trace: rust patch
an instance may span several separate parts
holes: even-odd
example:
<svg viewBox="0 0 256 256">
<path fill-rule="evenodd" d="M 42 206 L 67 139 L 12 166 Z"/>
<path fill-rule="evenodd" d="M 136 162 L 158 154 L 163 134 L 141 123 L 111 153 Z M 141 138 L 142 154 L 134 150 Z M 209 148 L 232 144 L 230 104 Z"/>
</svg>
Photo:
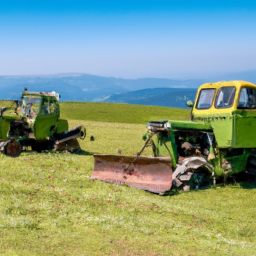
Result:
<svg viewBox="0 0 256 256">
<path fill-rule="evenodd" d="M 94 155 L 94 168 L 93 172 L 91 176 L 91 180 L 97 179 L 101 181 L 113 183 L 118 184 L 124 184 L 141 189 L 156 193 L 163 193 L 170 190 L 172 185 L 172 174 L 171 159 L 162 157 L 138 157 L 135 163 L 133 163 L 132 168 L 127 169 L 130 164 L 134 160 L 135 156 L 124 156 L 102 155 Z"/>
</svg>

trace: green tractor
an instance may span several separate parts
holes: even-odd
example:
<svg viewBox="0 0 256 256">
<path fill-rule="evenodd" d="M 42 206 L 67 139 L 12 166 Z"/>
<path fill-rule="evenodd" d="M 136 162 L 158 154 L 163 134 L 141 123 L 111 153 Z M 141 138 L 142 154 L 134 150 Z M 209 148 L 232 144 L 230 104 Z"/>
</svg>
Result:
<svg viewBox="0 0 256 256">
<path fill-rule="evenodd" d="M 85 139 L 86 132 L 84 127 L 80 126 L 68 129 L 68 121 L 60 118 L 59 97 L 61 96 L 55 92 L 48 93 L 46 92 L 28 92 L 26 88 L 25 89 L 20 100 L 13 101 L 12 105 L 8 107 L 2 107 L 0 113 L 0 151 L 8 156 L 13 157 L 19 156 L 23 148 L 29 147 L 33 150 L 37 151 L 54 149 L 57 150 L 67 150 L 71 152 L 74 152 L 80 149 L 80 147 L 77 138 Z"/>
<path fill-rule="evenodd" d="M 256 138 L 255 134 L 256 128 L 256 85 L 248 82 L 240 81 L 210 83 L 204 84 L 199 88 L 195 99 L 195 103 L 188 101 L 187 106 L 192 108 L 190 117 L 190 121 L 178 121 L 174 120 L 154 121 L 150 121 L 147 126 L 147 133 L 142 137 L 146 142 L 144 147 L 151 146 L 152 148 L 153 157 L 140 157 L 143 150 L 135 157 L 99 155 L 95 155 L 95 162 L 94 171 L 91 178 L 119 184 L 124 184 L 161 194 L 169 190 L 173 187 L 182 189 L 186 191 L 203 187 L 209 184 L 215 184 L 217 180 L 223 179 L 225 183 L 228 176 L 232 176 L 244 172 L 253 181 L 256 176 Z"/>
</svg>

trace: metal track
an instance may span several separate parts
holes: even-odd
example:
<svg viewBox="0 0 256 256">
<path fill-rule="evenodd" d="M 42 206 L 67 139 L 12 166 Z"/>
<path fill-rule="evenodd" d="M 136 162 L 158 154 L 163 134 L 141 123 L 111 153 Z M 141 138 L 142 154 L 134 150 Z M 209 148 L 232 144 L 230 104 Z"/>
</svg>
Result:
<svg viewBox="0 0 256 256">
<path fill-rule="evenodd" d="M 200 174 L 196 172 L 197 168 L 204 167 L 209 169 L 213 169 L 214 167 L 207 162 L 205 158 L 199 157 L 190 157 L 186 159 L 179 165 L 177 165 L 177 167 L 173 173 L 173 186 L 177 188 L 183 189 L 184 191 L 188 191 L 191 189 L 198 189 L 203 186 L 205 186 L 205 179 L 203 174 Z"/>
</svg>

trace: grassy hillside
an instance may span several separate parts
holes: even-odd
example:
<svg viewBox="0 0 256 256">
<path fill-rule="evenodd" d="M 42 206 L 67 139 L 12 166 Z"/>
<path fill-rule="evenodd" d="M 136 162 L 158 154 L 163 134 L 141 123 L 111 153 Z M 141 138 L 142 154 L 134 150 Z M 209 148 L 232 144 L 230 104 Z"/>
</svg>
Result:
<svg viewBox="0 0 256 256">
<path fill-rule="evenodd" d="M 140 105 L 136 105 L 112 103 L 102 103 L 80 102 L 66 102 L 64 103 L 60 103 L 61 109 L 61 117 L 67 119 L 80 120 L 103 121 L 108 122 L 129 123 L 144 124 L 146 125 L 148 121 L 152 120 L 177 119 L 188 119 L 190 111 L 182 109 L 177 109 L 165 107 L 146 106 Z"/>
<path fill-rule="evenodd" d="M 123 119 L 116 115 L 118 122 L 113 122 L 114 111 L 107 107 L 105 113 L 98 114 L 107 122 L 89 120 L 94 117 L 92 115 L 87 119 L 88 108 L 82 112 L 81 103 L 74 104 L 68 103 L 61 106 L 63 117 L 71 116 L 72 110 L 79 110 L 74 115 L 80 120 L 70 119 L 70 127 L 83 124 L 87 129 L 88 136 L 81 143 L 82 151 L 78 154 L 70 154 L 49 152 L 37 153 L 28 151 L 22 153 L 19 158 L 9 158 L 0 154 L 0 255 L 159 255 L 255 255 L 256 247 L 256 224 L 255 220 L 256 202 L 256 191 L 254 186 L 244 188 L 243 184 L 231 184 L 225 187 L 218 187 L 206 190 L 178 193 L 174 192 L 167 196 L 160 196 L 133 188 L 89 180 L 93 167 L 93 158 L 92 153 L 116 154 L 119 147 L 123 155 L 135 155 L 143 145 L 141 137 L 145 130 L 145 124 L 128 123 L 120 123 Z M 103 112 L 102 104 L 94 104 L 93 113 Z M 89 141 L 90 134 L 95 137 L 95 141 Z M 152 111 L 158 112 L 157 107 L 153 107 Z M 145 155 L 151 155 L 150 151 L 146 150 Z M 156 116 L 158 120 L 162 116 Z"/>
</svg>

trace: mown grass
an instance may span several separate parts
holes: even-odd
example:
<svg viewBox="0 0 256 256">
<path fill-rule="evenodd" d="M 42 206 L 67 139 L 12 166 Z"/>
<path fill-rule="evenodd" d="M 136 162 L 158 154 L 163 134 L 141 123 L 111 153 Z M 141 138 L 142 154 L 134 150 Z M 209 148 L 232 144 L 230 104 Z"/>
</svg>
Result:
<svg viewBox="0 0 256 256">
<path fill-rule="evenodd" d="M 255 220 L 256 200 L 256 191 L 252 185 L 251 189 L 244 188 L 243 184 L 232 184 L 228 186 L 184 193 L 171 193 L 167 196 L 161 196 L 123 185 L 119 186 L 112 184 L 89 180 L 93 167 L 93 158 L 92 153 L 116 154 L 119 147 L 123 155 L 135 155 L 143 145 L 141 137 L 145 130 L 145 124 L 137 124 L 88 121 L 86 114 L 83 118 L 81 113 L 81 120 L 70 120 L 70 127 L 83 124 L 87 129 L 87 137 L 81 143 L 82 151 L 78 154 L 71 154 L 48 152 L 39 153 L 31 152 L 23 152 L 19 158 L 9 158 L 0 154 L 0 255 L 7 255 L 255 255 L 256 247 L 256 224 Z M 95 136 L 95 142 L 88 139 L 91 135 Z M 146 149 L 145 154 L 150 155 L 150 151 Z"/>
</svg>

